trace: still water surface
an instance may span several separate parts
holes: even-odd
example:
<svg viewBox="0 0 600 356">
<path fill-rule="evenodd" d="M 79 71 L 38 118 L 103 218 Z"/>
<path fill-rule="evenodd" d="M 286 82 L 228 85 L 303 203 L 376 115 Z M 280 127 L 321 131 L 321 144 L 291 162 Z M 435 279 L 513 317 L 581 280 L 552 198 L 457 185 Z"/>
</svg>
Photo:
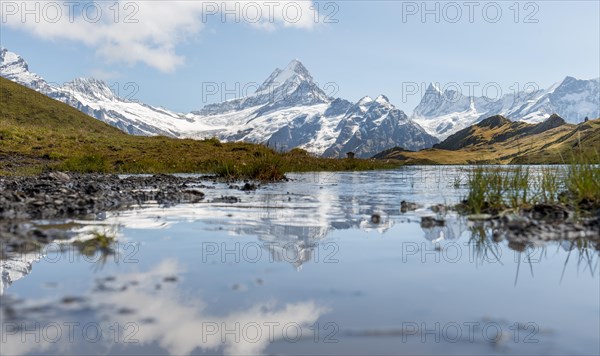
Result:
<svg viewBox="0 0 600 356">
<path fill-rule="evenodd" d="M 110 213 L 95 221 L 73 221 L 72 230 L 81 236 L 96 230 L 118 236 L 115 255 L 85 257 L 66 245 L 50 244 L 40 253 L 14 256 L 2 262 L 2 354 L 340 354 L 599 354 L 600 303 L 599 254 L 593 246 L 576 246 L 570 242 L 552 242 L 515 250 L 505 241 L 493 242 L 490 229 L 480 228 L 452 214 L 445 215 L 445 226 L 421 228 L 422 216 L 435 216 L 431 205 L 457 203 L 465 194 L 463 183 L 467 172 L 463 167 L 413 167 L 395 171 L 346 173 L 294 174 L 290 182 L 267 185 L 248 193 L 211 183 L 204 203 L 164 207 L 151 204 L 128 212 Z M 402 200 L 419 203 L 420 209 L 403 213 L 400 208 Z M 239 197 L 238 203 L 212 202 L 223 195 Z M 64 222 L 37 222 L 50 225 Z"/>
</svg>

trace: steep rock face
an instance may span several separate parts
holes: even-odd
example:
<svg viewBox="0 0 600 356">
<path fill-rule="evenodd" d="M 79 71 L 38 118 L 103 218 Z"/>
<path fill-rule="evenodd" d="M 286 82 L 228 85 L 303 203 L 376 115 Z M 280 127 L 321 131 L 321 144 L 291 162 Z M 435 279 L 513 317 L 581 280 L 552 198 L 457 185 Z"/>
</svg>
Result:
<svg viewBox="0 0 600 356">
<path fill-rule="evenodd" d="M 356 156 L 364 158 L 372 156 L 376 153 L 392 147 L 399 146 L 409 149 L 415 150 L 432 146 L 437 140 L 429 135 L 423 135 L 424 130 L 409 120 L 405 113 L 393 106 L 383 94 L 373 101 L 369 96 L 362 99 L 348 110 L 338 125 L 337 129 L 340 133 L 334 144 L 325 151 L 324 156 L 344 157 L 347 152 L 354 152 Z"/>
<path fill-rule="evenodd" d="M 563 81 L 552 86 L 548 89 L 506 94 L 497 100 L 481 97 L 466 97 L 457 92 L 448 90 L 442 93 L 433 83 L 428 87 L 421 101 L 414 111 L 411 117 L 431 134 L 441 139 L 445 139 L 451 135 L 490 116 L 501 115 L 510 119 L 534 123 L 542 122 L 551 115 L 555 113 L 562 117 L 569 123 L 581 123 L 585 117 L 594 118 L 600 117 L 600 79 L 580 80 L 567 76 Z"/>
<path fill-rule="evenodd" d="M 347 151 L 355 151 L 358 157 L 369 157 L 381 150 L 397 146 L 413 149 L 429 147 L 438 141 L 417 124 L 408 118 L 405 113 L 393 106 L 384 95 L 374 100 L 366 97 L 355 104 L 340 98 L 331 98 L 318 86 L 305 66 L 298 60 L 291 61 L 284 69 L 275 69 L 252 95 L 209 105 L 186 115 L 124 99 L 114 94 L 106 83 L 92 78 L 78 78 L 62 86 L 51 86 L 40 77 L 30 72 L 26 62 L 20 56 L 3 49 L 0 75 L 35 89 L 55 99 L 66 103 L 91 116 L 115 126 L 128 133 L 139 135 L 162 135 L 174 137 L 206 138 L 215 136 L 224 141 L 243 141 L 268 144 L 284 151 L 298 146 L 314 154 L 335 157 L 344 157 Z"/>
</svg>

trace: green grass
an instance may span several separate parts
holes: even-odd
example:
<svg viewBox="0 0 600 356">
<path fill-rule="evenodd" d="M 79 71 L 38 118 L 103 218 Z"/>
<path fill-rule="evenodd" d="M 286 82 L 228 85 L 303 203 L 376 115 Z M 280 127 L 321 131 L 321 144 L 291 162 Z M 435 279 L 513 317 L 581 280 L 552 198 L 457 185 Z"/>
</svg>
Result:
<svg viewBox="0 0 600 356">
<path fill-rule="evenodd" d="M 598 165 L 594 165 L 579 163 L 569 165 L 568 172 L 565 184 L 572 198 L 577 202 L 584 202 L 596 205 L 600 205 L 600 168 Z"/>
<path fill-rule="evenodd" d="M 496 214 L 502 210 L 528 208 L 536 204 L 566 204 L 577 208 L 583 205 L 589 209 L 600 209 L 600 165 L 577 162 L 569 165 L 566 170 L 558 167 L 541 167 L 538 175 L 531 174 L 530 167 L 519 166 L 506 168 L 483 166 L 476 166 L 470 170 L 467 181 L 468 193 L 463 207 L 469 213 L 479 214 L 484 213 Z"/>
<path fill-rule="evenodd" d="M 279 153 L 263 145 L 244 143 L 223 143 L 215 138 L 199 140 L 133 136 L 88 116 L 69 106 L 0 77 L 0 175 L 33 175 L 50 170 L 78 172 L 129 173 L 216 173 L 224 177 L 239 179 L 244 178 L 264 180 L 279 180 L 287 172 L 358 170 L 383 169 L 397 167 L 399 163 L 371 160 L 325 159 L 313 156 L 300 149 L 295 149 L 287 153 Z"/>
<path fill-rule="evenodd" d="M 216 162 L 210 170 L 218 176 L 226 178 L 251 179 L 265 181 L 278 181 L 285 178 L 282 159 L 280 155 L 275 155 L 259 154 L 255 159 L 247 162 L 245 161 L 238 161 L 230 159 Z"/>
</svg>

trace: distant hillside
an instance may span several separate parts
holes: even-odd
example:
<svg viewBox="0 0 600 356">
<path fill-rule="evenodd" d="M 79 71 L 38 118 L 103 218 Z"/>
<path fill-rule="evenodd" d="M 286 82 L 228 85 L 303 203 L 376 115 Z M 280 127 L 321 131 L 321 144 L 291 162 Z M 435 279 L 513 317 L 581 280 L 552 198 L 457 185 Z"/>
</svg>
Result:
<svg viewBox="0 0 600 356">
<path fill-rule="evenodd" d="M 415 152 L 405 150 L 401 148 L 390 149 L 378 154 L 373 158 L 399 160 L 409 164 L 462 164 L 485 163 L 496 164 L 519 163 L 561 163 L 568 162 L 574 153 L 582 152 L 588 156 L 597 158 L 600 153 L 600 119 L 591 120 L 577 125 L 567 123 L 560 117 L 554 114 L 544 121 L 537 124 L 530 124 L 520 121 L 512 121 L 500 115 L 496 115 L 483 120 L 477 124 L 471 126 L 457 132 L 432 148 Z"/>
<path fill-rule="evenodd" d="M 571 129 L 576 125 L 567 125 L 565 121 L 555 114 L 546 120 L 538 124 L 530 124 L 520 121 L 512 121 L 500 115 L 497 115 L 487 118 L 476 124 L 459 131 L 452 135 L 442 142 L 433 146 L 433 148 L 452 150 L 456 150 L 468 147 L 475 147 L 479 145 L 487 145 L 522 138 L 541 133 L 565 125 Z"/>
</svg>

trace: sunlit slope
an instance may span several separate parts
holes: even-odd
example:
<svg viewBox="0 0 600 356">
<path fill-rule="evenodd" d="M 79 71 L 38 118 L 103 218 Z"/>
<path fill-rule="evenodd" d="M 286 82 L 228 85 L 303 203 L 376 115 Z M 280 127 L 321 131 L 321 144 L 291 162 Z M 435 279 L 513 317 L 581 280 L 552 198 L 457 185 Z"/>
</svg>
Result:
<svg viewBox="0 0 600 356">
<path fill-rule="evenodd" d="M 400 149 L 394 149 L 382 152 L 376 158 L 401 160 L 407 163 L 442 164 L 462 164 L 485 163 L 495 164 L 520 163 L 561 163 L 570 162 L 575 154 L 583 153 L 588 157 L 597 158 L 600 153 L 600 119 L 591 120 L 578 125 L 568 124 L 558 116 L 554 115 L 539 124 L 530 124 L 523 122 L 513 122 L 501 116 L 494 116 L 484 120 L 477 124 L 464 129 L 450 136 L 444 141 L 430 149 L 413 152 Z"/>
</svg>

